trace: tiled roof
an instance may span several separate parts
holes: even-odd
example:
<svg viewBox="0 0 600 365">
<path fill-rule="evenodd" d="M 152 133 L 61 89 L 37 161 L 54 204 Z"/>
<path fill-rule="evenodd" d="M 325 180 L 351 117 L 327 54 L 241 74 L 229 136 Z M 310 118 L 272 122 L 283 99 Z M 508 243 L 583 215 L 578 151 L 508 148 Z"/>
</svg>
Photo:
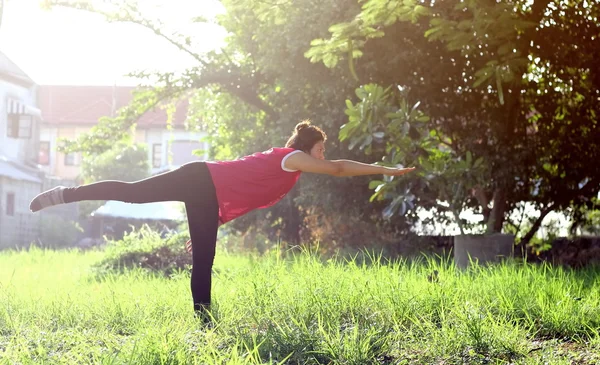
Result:
<svg viewBox="0 0 600 365">
<path fill-rule="evenodd" d="M 16 167 L 13 163 L 9 162 L 6 158 L 0 156 L 0 176 L 7 177 L 14 180 L 23 181 L 28 181 L 38 183 L 42 183 L 39 177 L 29 174 L 22 170 Z"/>
<path fill-rule="evenodd" d="M 132 101 L 134 87 L 92 86 L 49 86 L 39 86 L 38 105 L 42 112 L 42 119 L 44 123 L 57 125 L 64 124 L 95 125 L 101 117 L 116 115 L 118 109 L 127 105 Z M 166 111 L 157 107 L 143 115 L 138 122 L 138 127 L 165 127 L 167 119 Z M 173 126 L 183 126 L 186 119 L 188 102 L 184 100 L 178 102 L 173 119 Z"/>
</svg>

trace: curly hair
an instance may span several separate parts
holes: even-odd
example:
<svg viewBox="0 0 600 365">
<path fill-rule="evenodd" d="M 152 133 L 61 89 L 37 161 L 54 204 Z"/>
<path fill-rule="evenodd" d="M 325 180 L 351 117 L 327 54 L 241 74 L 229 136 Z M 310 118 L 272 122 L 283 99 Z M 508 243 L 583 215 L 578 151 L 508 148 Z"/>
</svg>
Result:
<svg viewBox="0 0 600 365">
<path fill-rule="evenodd" d="M 285 146 L 286 147 L 292 148 L 303 151 L 308 153 L 313 147 L 317 142 L 321 141 L 325 142 L 327 139 L 327 135 L 318 127 L 311 124 L 310 120 L 305 120 L 295 125 L 294 131 L 292 135 L 288 140 Z"/>
</svg>

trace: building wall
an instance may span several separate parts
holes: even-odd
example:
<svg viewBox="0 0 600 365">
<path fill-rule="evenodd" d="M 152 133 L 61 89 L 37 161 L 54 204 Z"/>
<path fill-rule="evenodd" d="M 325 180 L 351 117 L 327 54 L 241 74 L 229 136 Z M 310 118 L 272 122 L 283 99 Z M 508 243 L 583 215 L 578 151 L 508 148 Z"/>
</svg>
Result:
<svg viewBox="0 0 600 365">
<path fill-rule="evenodd" d="M 59 142 L 59 138 L 75 139 L 80 135 L 90 131 L 92 127 L 86 126 L 81 126 L 69 125 L 57 126 L 45 124 L 42 124 L 40 135 L 40 142 L 49 142 L 50 148 L 49 164 L 41 167 L 45 172 L 50 175 L 72 180 L 76 179 L 79 175 L 81 170 L 80 168 L 81 158 L 80 154 L 75 154 L 75 165 L 69 165 L 65 164 L 65 154 L 57 151 L 57 149 Z"/>
<path fill-rule="evenodd" d="M 199 141 L 207 134 L 179 129 L 171 130 L 156 128 L 143 129 L 138 128 L 135 133 L 135 142 L 146 144 L 148 149 L 148 159 L 152 174 L 190 161 L 207 159 L 207 152 L 204 157 L 193 156 L 190 152 L 195 149 L 207 149 L 204 143 Z M 42 167 L 45 172 L 51 175 L 73 180 L 79 176 L 81 169 L 80 163 L 81 157 L 75 156 L 78 163 L 74 166 L 65 166 L 65 155 L 56 151 L 58 138 L 74 139 L 80 134 L 89 132 L 92 127 L 80 126 L 56 126 L 44 124 L 41 129 L 40 141 L 50 143 L 50 152 L 49 165 Z M 153 166 L 153 153 L 155 145 L 161 145 L 160 166 Z"/>
<path fill-rule="evenodd" d="M 27 181 L 19 181 L 0 176 L 0 249 L 21 246 L 26 246 L 35 241 L 39 235 L 40 225 L 40 215 L 31 213 L 29 209 L 29 203 L 40 191 L 40 184 Z M 7 195 L 11 193 L 15 194 L 14 211 L 14 216 L 7 215 Z"/>
<path fill-rule="evenodd" d="M 206 160 L 208 157 L 206 144 L 200 141 L 207 134 L 198 132 L 192 132 L 185 130 L 170 130 L 153 128 L 146 130 L 145 140 L 143 142 L 147 144 L 148 148 L 148 157 L 150 164 L 151 170 L 153 174 L 166 169 L 170 167 L 179 166 L 187 162 L 198 160 Z M 154 149 L 155 145 L 160 145 L 160 166 L 153 166 Z M 203 149 L 207 152 L 202 157 L 195 156 L 190 153 L 194 149 Z M 189 142 L 189 148 L 177 148 L 177 144 L 185 141 Z"/>
<path fill-rule="evenodd" d="M 57 169 L 58 153 L 56 150 L 57 145 L 58 129 L 57 127 L 49 126 L 42 124 L 40 131 L 40 142 L 49 142 L 48 159 L 48 165 L 41 165 L 41 169 L 47 174 L 51 175 L 55 175 Z"/>
<path fill-rule="evenodd" d="M 34 86 L 28 88 L 5 81 L 0 78 L 0 154 L 17 161 L 21 162 L 37 160 L 37 144 L 39 140 L 39 120 L 35 117 L 32 124 L 31 138 L 9 138 L 7 135 L 7 97 L 20 100 L 29 105 L 37 106 L 36 95 L 36 87 Z"/>
</svg>

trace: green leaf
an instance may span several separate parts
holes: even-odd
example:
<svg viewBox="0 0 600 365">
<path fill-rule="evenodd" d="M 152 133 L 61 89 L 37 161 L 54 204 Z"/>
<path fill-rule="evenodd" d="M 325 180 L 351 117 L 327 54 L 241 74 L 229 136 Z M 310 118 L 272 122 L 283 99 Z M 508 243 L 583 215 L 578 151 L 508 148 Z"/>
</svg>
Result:
<svg viewBox="0 0 600 365">
<path fill-rule="evenodd" d="M 374 190 L 372 189 L 376 189 L 379 186 L 384 184 L 384 182 L 380 180 L 372 180 L 369 184 L 369 189 Z"/>
<path fill-rule="evenodd" d="M 425 170 L 430 172 L 434 170 L 434 166 L 430 161 L 430 160 L 424 158 L 420 158 L 419 161 L 420 167 Z"/>
<path fill-rule="evenodd" d="M 350 72 L 353 77 L 355 81 L 359 82 L 359 79 L 356 73 L 354 66 L 353 43 L 351 39 L 348 39 L 347 43 L 348 51 L 348 64 Z"/>
<path fill-rule="evenodd" d="M 504 97 L 502 83 L 500 75 L 497 72 L 496 74 L 496 82 L 498 93 L 499 101 L 501 105 L 504 105 Z"/>
<path fill-rule="evenodd" d="M 479 158 L 474 162 L 473 167 L 475 169 L 479 168 L 483 163 L 485 158 L 481 157 Z"/>
<path fill-rule="evenodd" d="M 339 59 L 336 54 L 328 53 L 323 56 L 323 61 L 324 65 L 328 68 L 334 68 L 337 64 Z"/>
<path fill-rule="evenodd" d="M 347 128 L 347 124 L 344 124 L 340 129 L 338 135 L 339 140 L 342 141 L 346 140 L 349 136 L 349 128 Z"/>
<path fill-rule="evenodd" d="M 361 140 L 361 138 L 357 137 L 353 137 L 350 142 L 349 147 L 350 150 L 354 149 L 354 148 Z"/>
<path fill-rule="evenodd" d="M 414 13 L 419 16 L 427 16 L 431 15 L 431 13 L 429 9 L 421 5 L 417 5 L 413 10 Z"/>
<path fill-rule="evenodd" d="M 424 34 L 424 35 L 426 38 L 430 38 L 430 40 L 435 40 L 439 39 L 439 37 L 443 35 L 444 27 L 439 26 L 437 27 L 433 27 L 427 30 Z"/>
<path fill-rule="evenodd" d="M 360 150 L 364 149 L 364 148 L 372 143 L 373 137 L 372 135 L 368 135 L 364 138 L 363 142 L 359 148 Z"/>
<path fill-rule="evenodd" d="M 369 202 L 372 202 L 376 200 L 381 200 L 381 194 L 378 192 L 376 192 L 370 197 Z"/>
<path fill-rule="evenodd" d="M 493 69 L 489 67 L 485 67 L 485 68 L 479 70 L 474 74 L 475 80 L 473 84 L 473 87 L 477 88 L 485 82 L 489 80 L 494 74 Z"/>
<path fill-rule="evenodd" d="M 411 114 L 416 111 L 419 106 L 421 102 L 419 101 L 417 102 L 413 105 L 413 106 L 411 110 Z"/>
</svg>

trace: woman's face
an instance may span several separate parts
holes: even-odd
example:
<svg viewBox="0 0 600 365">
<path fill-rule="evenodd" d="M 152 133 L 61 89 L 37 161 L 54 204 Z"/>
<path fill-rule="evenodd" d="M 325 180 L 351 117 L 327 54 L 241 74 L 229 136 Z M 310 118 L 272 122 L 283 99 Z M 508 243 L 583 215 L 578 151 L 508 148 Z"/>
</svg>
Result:
<svg viewBox="0 0 600 365">
<path fill-rule="evenodd" d="M 324 141 L 319 141 L 314 145 L 310 151 L 310 155 L 315 158 L 323 160 L 325 159 L 324 153 L 325 151 Z"/>
</svg>

